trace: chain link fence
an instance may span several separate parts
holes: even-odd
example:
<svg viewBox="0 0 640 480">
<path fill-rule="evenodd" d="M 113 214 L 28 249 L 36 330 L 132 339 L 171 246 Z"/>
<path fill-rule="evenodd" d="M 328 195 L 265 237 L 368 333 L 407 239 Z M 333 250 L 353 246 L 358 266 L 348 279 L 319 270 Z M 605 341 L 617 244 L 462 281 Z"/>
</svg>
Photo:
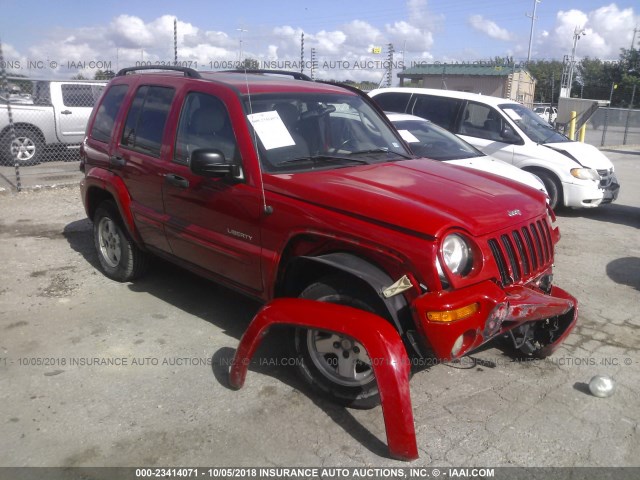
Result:
<svg viewBox="0 0 640 480">
<path fill-rule="evenodd" d="M 87 122 L 93 107 L 107 82 L 102 81 L 34 79 L 4 76 L 0 92 L 0 174 L 10 188 L 19 190 L 25 187 L 48 186 L 63 183 L 74 183 L 78 178 L 79 146 L 83 139 Z"/>
<path fill-rule="evenodd" d="M 616 108 L 604 108 L 600 107 L 594 114 L 587 123 L 585 138 L 585 142 L 597 146 L 640 145 L 640 110 Z"/>
</svg>

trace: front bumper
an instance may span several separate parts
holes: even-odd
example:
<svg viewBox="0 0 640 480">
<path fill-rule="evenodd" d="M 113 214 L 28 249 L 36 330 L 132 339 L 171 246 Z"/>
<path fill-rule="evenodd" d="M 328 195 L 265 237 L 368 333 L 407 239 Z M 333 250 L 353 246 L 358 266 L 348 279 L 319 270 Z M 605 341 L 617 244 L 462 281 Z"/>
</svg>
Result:
<svg viewBox="0 0 640 480">
<path fill-rule="evenodd" d="M 610 203 L 614 202 L 617 198 L 620 190 L 620 185 L 616 176 L 613 172 L 611 175 L 605 178 L 601 181 L 601 185 L 604 189 L 604 193 L 602 201 L 602 204 Z"/>
<path fill-rule="evenodd" d="M 545 346 L 541 354 L 547 355 L 553 352 L 575 326 L 577 319 L 577 300 L 562 289 L 553 286 L 548 294 L 532 286 L 513 285 L 502 288 L 490 280 L 456 291 L 428 293 L 423 295 L 414 302 L 414 313 L 417 317 L 419 326 L 437 358 L 447 360 L 464 356 L 488 341 L 528 322 L 542 321 L 551 318 L 558 317 L 559 329 L 553 342 Z M 466 318 L 451 322 L 435 322 L 428 319 L 427 312 L 456 310 L 475 303 L 479 305 L 476 312 Z M 454 344 L 462 336 L 462 347 L 452 354 Z"/>
</svg>

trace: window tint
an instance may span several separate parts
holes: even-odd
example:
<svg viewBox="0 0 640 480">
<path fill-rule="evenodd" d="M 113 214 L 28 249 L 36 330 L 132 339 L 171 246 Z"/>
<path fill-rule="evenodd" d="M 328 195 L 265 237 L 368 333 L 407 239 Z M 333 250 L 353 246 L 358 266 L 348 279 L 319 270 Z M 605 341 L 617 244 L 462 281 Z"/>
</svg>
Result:
<svg viewBox="0 0 640 480">
<path fill-rule="evenodd" d="M 93 107 L 100 95 L 104 87 L 101 85 L 66 84 L 65 84 L 61 86 L 63 102 L 64 106 L 73 107 Z"/>
<path fill-rule="evenodd" d="M 411 93 L 395 92 L 389 92 L 387 93 L 381 93 L 372 98 L 385 112 L 392 112 L 405 113 L 408 104 L 411 96 Z"/>
<path fill-rule="evenodd" d="M 188 164 L 191 154 L 198 149 L 216 149 L 223 153 L 227 163 L 240 163 L 239 153 L 228 113 L 223 103 L 218 98 L 202 93 L 193 92 L 187 95 L 181 113 L 176 142 L 174 161 L 183 164 Z"/>
<path fill-rule="evenodd" d="M 415 99 L 411 114 L 425 118 L 442 127 L 450 131 L 454 130 L 457 116 L 462 104 L 462 100 L 441 97 L 428 95 L 415 95 Z"/>
<path fill-rule="evenodd" d="M 164 128 L 174 94 L 174 88 L 151 86 L 142 86 L 137 91 L 130 109 L 128 113 L 122 138 L 122 146 L 142 151 L 151 155 L 159 156 Z"/>
<path fill-rule="evenodd" d="M 128 88 L 128 85 L 114 85 L 107 92 L 97 112 L 92 128 L 90 136 L 96 140 L 108 143 L 110 141 L 114 125 L 115 118 L 119 110 Z"/>
</svg>

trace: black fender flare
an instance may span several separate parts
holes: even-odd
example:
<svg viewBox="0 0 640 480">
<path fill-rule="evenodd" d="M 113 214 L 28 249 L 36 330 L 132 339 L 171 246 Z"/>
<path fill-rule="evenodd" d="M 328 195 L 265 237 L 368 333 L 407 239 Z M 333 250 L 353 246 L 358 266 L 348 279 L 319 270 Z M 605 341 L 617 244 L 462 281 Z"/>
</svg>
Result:
<svg viewBox="0 0 640 480">
<path fill-rule="evenodd" d="M 387 298 L 382 294 L 383 290 L 393 284 L 396 280 L 392 279 L 388 274 L 372 263 L 360 257 L 349 253 L 341 252 L 317 256 L 301 256 L 298 260 L 305 263 L 309 262 L 323 265 L 342 272 L 346 273 L 359 279 L 372 288 L 386 307 L 396 328 L 400 335 L 404 334 L 410 321 L 410 311 L 408 303 L 404 296 L 400 294 Z"/>
</svg>

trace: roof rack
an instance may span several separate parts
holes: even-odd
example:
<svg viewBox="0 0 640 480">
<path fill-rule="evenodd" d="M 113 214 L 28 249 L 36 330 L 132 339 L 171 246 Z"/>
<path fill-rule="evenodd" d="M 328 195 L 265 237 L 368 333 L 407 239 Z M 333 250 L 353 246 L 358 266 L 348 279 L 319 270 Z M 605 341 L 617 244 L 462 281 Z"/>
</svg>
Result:
<svg viewBox="0 0 640 480">
<path fill-rule="evenodd" d="M 202 78 L 199 72 L 191 68 L 185 67 L 174 66 L 152 65 L 146 66 L 130 67 L 124 68 L 119 70 L 116 76 L 126 76 L 130 72 L 145 70 L 158 70 L 175 71 L 182 72 L 185 77 L 194 78 Z"/>
<path fill-rule="evenodd" d="M 260 74 L 270 74 L 287 75 L 292 77 L 297 80 L 314 81 L 310 77 L 302 73 L 292 71 L 282 70 L 260 69 L 233 69 L 231 70 L 225 70 L 222 72 L 235 73 Z"/>
</svg>

